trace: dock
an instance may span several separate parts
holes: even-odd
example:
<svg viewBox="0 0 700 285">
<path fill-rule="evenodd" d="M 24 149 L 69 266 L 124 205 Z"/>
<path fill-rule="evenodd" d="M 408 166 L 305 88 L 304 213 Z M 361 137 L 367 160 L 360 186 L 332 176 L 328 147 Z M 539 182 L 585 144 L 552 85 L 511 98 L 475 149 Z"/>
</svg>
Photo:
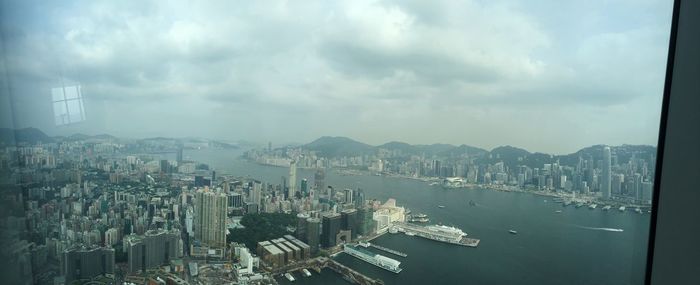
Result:
<svg viewBox="0 0 700 285">
<path fill-rule="evenodd" d="M 323 268 L 327 268 L 332 270 L 341 275 L 346 280 L 353 284 L 368 285 L 384 285 L 384 282 L 380 279 L 371 278 L 344 265 L 330 258 L 324 257 L 317 257 L 301 262 L 296 263 L 280 268 L 271 271 L 272 274 L 282 274 L 286 272 L 291 272 L 300 270 L 304 268 L 313 270 L 320 274 Z"/>
<path fill-rule="evenodd" d="M 385 247 L 377 245 L 372 243 L 368 243 L 368 246 L 372 247 L 385 252 L 390 253 L 397 256 L 403 257 L 407 257 L 407 254 L 402 252 Z"/>
</svg>

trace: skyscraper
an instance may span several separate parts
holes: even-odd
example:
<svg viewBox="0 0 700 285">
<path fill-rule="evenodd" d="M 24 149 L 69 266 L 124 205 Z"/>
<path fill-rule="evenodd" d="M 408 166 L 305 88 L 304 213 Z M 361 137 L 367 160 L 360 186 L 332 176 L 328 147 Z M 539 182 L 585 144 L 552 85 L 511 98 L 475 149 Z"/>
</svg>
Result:
<svg viewBox="0 0 700 285">
<path fill-rule="evenodd" d="M 306 232 L 306 241 L 309 246 L 312 253 L 316 253 L 318 251 L 319 247 L 320 230 L 321 222 L 318 218 L 308 218 L 306 224 L 307 227 Z"/>
<path fill-rule="evenodd" d="M 357 227 L 358 226 L 357 219 L 357 210 L 353 209 L 346 209 L 341 212 L 341 229 L 344 230 L 348 230 L 351 232 L 351 236 L 353 239 L 356 238 L 358 232 Z"/>
<path fill-rule="evenodd" d="M 323 169 L 318 169 L 314 175 L 314 184 L 318 194 L 325 195 L 327 195 L 326 191 L 325 178 L 325 173 Z"/>
<path fill-rule="evenodd" d="M 322 227 L 321 238 L 320 242 L 322 247 L 326 248 L 336 246 L 336 238 L 341 228 L 341 215 L 336 213 L 331 213 L 333 214 L 328 214 L 323 216 L 322 223 Z"/>
<path fill-rule="evenodd" d="M 71 284 L 72 280 L 88 279 L 105 274 L 114 274 L 114 266 L 115 250 L 112 248 L 106 248 L 98 247 L 94 248 L 76 247 L 63 251 L 62 273 L 65 277 L 66 284 Z"/>
<path fill-rule="evenodd" d="M 130 273 L 140 271 L 145 272 L 146 269 L 150 269 L 167 263 L 171 260 L 181 256 L 180 241 L 179 231 L 169 232 L 162 230 L 149 230 L 143 236 L 137 235 L 131 235 L 125 238 L 125 243 L 127 247 L 129 268 L 128 269 Z"/>
<path fill-rule="evenodd" d="M 610 148 L 606 146 L 603 149 L 602 177 L 601 182 L 601 191 L 603 199 L 609 199 L 611 195 L 611 152 Z"/>
<path fill-rule="evenodd" d="M 195 219 L 195 238 L 207 246 L 220 248 L 226 246 L 226 221 L 228 202 L 227 196 L 222 193 L 216 193 L 206 188 L 197 191 L 196 195 L 195 208 L 196 212 Z"/>
<path fill-rule="evenodd" d="M 290 163 L 289 178 L 288 199 L 291 199 L 290 200 L 294 198 L 297 190 L 296 187 L 296 161 L 292 160 Z"/>
<path fill-rule="evenodd" d="M 308 183 L 307 179 L 302 179 L 301 182 L 301 188 L 300 188 L 302 195 L 302 197 L 307 197 L 309 193 L 308 184 Z"/>
</svg>

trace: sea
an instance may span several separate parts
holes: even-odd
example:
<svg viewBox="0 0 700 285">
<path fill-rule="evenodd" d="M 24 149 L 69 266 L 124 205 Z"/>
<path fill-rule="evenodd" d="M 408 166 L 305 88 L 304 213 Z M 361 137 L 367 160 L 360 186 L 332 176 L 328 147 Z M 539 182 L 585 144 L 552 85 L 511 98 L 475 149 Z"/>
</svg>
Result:
<svg viewBox="0 0 700 285">
<path fill-rule="evenodd" d="M 614 208 L 610 210 L 568 207 L 553 202 L 550 198 L 522 192 L 503 192 L 485 189 L 446 189 L 418 180 L 370 175 L 342 175 L 332 171 L 326 171 L 326 184 L 338 188 L 363 188 L 367 199 L 385 200 L 395 198 L 398 205 L 408 208 L 414 213 L 426 213 L 432 223 L 439 223 L 460 228 L 470 237 L 482 240 L 477 248 L 463 247 L 401 234 L 386 234 L 374 240 L 373 243 L 406 253 L 407 257 L 400 257 L 379 251 L 375 252 L 400 261 L 402 270 L 397 275 L 343 253 L 334 257 L 337 261 L 373 278 L 381 279 L 387 284 L 643 284 L 650 222 L 650 214 L 640 214 L 629 209 L 623 213 Z M 243 150 L 197 149 L 184 151 L 185 159 L 206 163 L 220 175 L 226 174 L 249 177 L 268 182 L 280 183 L 283 176 L 288 176 L 288 168 L 260 165 L 240 158 Z M 312 277 L 305 277 L 299 272 L 292 272 L 297 281 L 291 282 L 282 277 L 277 278 L 280 284 L 349 284 L 340 275 L 325 268 L 320 274 L 312 270 Z M 312 182 L 314 170 L 300 168 L 296 173 L 299 180 L 305 178 Z M 511 228 L 518 234 L 509 234 Z"/>
</svg>

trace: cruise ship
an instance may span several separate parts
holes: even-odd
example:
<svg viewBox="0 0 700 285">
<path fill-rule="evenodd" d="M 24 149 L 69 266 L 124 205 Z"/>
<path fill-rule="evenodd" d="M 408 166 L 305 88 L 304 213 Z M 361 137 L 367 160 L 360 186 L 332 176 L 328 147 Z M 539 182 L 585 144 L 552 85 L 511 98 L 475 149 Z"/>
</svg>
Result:
<svg viewBox="0 0 700 285">
<path fill-rule="evenodd" d="M 466 237 L 467 234 L 458 228 L 442 225 L 438 225 L 422 226 L 414 224 L 404 223 L 394 223 L 394 226 L 400 231 L 413 235 L 437 241 L 472 247 L 478 246 L 480 240 Z"/>
<path fill-rule="evenodd" d="M 391 258 L 378 254 L 369 251 L 359 247 L 352 245 L 345 244 L 342 251 L 354 257 L 369 263 L 386 270 L 394 273 L 398 273 L 402 271 L 402 268 L 399 267 L 401 262 Z"/>
</svg>

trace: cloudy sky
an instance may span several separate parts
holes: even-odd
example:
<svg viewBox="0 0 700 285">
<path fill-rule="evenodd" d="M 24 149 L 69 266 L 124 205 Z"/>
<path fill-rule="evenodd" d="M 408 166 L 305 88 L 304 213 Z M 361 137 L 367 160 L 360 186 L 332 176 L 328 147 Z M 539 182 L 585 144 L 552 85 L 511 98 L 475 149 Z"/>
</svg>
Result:
<svg viewBox="0 0 700 285">
<path fill-rule="evenodd" d="M 567 153 L 592 144 L 656 144 L 673 1 L 622 0 L 614 1 L 321 1 L 197 1 L 128 1 L 2 1 L 2 119 L 4 127 L 37 127 L 52 135 L 77 133 L 108 133 L 124 137 L 191 136 L 278 143 L 307 142 L 323 135 L 342 135 L 375 145 L 394 140 L 412 143 L 438 143 L 467 144 L 487 148 L 510 144 L 533 151 Z M 68 126 L 55 126 L 50 88 L 63 85 L 81 85 L 86 121 Z"/>
</svg>

